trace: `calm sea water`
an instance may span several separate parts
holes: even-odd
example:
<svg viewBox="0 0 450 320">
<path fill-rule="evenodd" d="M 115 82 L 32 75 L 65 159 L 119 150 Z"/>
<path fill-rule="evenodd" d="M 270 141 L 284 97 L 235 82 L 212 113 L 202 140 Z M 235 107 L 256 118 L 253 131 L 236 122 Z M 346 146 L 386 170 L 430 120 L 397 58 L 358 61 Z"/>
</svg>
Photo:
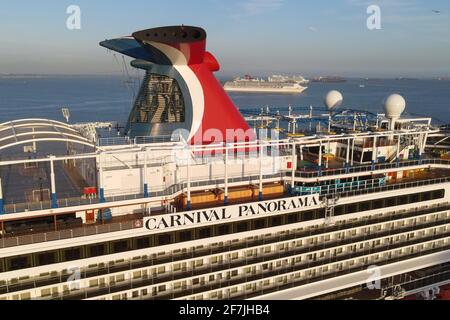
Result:
<svg viewBox="0 0 450 320">
<path fill-rule="evenodd" d="M 0 78 L 0 122 L 23 118 L 47 118 L 63 121 L 61 107 L 69 107 L 71 114 L 71 122 L 100 121 L 116 121 L 125 122 L 139 84 L 125 84 L 122 77 L 112 76 L 100 77 L 55 77 L 33 78 Z M 272 111 L 278 108 L 285 109 L 289 104 L 298 110 L 305 109 L 312 105 L 318 109 L 323 107 L 323 97 L 329 90 L 336 89 L 342 92 L 345 100 L 344 107 L 349 108 L 374 112 L 382 112 L 382 102 L 390 93 L 400 93 L 407 99 L 407 112 L 412 115 L 432 116 L 439 123 L 450 123 L 450 81 L 424 80 L 376 80 L 367 82 L 363 80 L 352 79 L 346 83 L 334 83 L 328 84 L 312 83 L 307 91 L 301 95 L 253 94 L 231 94 L 232 98 L 240 109 L 255 108 L 270 106 Z M 366 86 L 361 88 L 362 83 Z"/>
</svg>

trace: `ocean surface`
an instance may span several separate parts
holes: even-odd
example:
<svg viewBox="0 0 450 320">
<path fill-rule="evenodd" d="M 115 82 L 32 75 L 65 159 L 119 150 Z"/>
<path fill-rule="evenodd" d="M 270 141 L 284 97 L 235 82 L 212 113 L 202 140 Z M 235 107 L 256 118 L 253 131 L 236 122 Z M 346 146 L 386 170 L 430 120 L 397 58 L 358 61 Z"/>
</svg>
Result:
<svg viewBox="0 0 450 320">
<path fill-rule="evenodd" d="M 26 77 L 14 78 L 0 77 L 0 123 L 21 118 L 48 118 L 63 121 L 61 107 L 68 107 L 71 112 L 70 122 L 107 121 L 116 121 L 125 123 L 140 82 L 128 83 L 121 76 L 75 77 L 65 77 Z M 407 114 L 433 117 L 436 124 L 450 123 L 450 81 L 426 80 L 376 80 L 352 79 L 345 83 L 311 83 L 307 91 L 300 95 L 266 94 L 230 94 L 237 106 L 242 110 L 250 108 L 254 109 L 269 106 L 272 112 L 278 109 L 287 109 L 288 105 L 292 105 L 297 112 L 305 111 L 312 105 L 318 110 L 323 108 L 323 97 L 330 90 L 336 89 L 342 92 L 344 96 L 344 108 L 370 111 L 374 113 L 383 112 L 382 102 L 390 93 L 401 93 L 407 101 Z"/>
</svg>

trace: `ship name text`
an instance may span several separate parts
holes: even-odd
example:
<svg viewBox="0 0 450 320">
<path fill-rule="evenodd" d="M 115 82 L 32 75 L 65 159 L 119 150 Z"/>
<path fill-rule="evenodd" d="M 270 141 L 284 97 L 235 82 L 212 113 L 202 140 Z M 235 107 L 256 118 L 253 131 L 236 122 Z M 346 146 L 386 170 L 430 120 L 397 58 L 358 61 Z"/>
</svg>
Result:
<svg viewBox="0 0 450 320">
<path fill-rule="evenodd" d="M 254 203 L 201 210 L 183 213 L 157 216 L 144 218 L 144 228 L 150 231 L 162 230 L 180 227 L 219 222 L 224 222 L 230 220 L 268 214 L 283 213 L 300 209 L 319 205 L 319 199 L 317 195 L 291 198 Z"/>
</svg>

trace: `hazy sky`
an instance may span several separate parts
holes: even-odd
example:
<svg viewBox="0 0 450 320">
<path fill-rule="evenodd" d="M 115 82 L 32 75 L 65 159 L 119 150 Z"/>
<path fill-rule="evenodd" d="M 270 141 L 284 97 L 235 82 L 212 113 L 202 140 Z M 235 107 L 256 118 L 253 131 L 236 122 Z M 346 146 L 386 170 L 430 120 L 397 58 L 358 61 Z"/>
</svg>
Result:
<svg viewBox="0 0 450 320">
<path fill-rule="evenodd" d="M 215 54 L 221 63 L 224 75 L 251 73 L 261 75 L 274 72 L 299 73 L 306 75 L 332 74 L 350 76 L 450 76 L 450 0 L 318 0 L 133 0 L 124 1 L 88 0 L 0 1 L 0 73 L 91 74 L 108 74 L 121 72 L 111 53 L 98 46 L 98 42 L 104 39 L 130 34 L 135 31 L 152 27 L 179 24 L 203 26 L 208 32 L 208 49 Z M 367 7 L 372 4 L 380 5 L 382 29 L 371 31 L 366 27 Z M 81 8 L 81 30 L 70 31 L 66 27 L 67 7 L 74 4 Z"/>
</svg>

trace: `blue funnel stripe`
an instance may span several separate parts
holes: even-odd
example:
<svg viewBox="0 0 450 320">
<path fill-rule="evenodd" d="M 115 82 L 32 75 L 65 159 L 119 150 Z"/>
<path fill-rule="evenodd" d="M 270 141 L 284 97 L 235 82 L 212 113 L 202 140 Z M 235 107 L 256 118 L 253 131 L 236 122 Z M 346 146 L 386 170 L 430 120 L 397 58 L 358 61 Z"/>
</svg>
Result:
<svg viewBox="0 0 450 320">
<path fill-rule="evenodd" d="M 106 40 L 100 43 L 101 46 L 133 58 L 148 61 L 156 64 L 165 65 L 172 65 L 172 64 L 168 57 L 160 51 L 152 46 L 144 46 L 133 38 L 119 38 L 117 39 Z"/>
</svg>

